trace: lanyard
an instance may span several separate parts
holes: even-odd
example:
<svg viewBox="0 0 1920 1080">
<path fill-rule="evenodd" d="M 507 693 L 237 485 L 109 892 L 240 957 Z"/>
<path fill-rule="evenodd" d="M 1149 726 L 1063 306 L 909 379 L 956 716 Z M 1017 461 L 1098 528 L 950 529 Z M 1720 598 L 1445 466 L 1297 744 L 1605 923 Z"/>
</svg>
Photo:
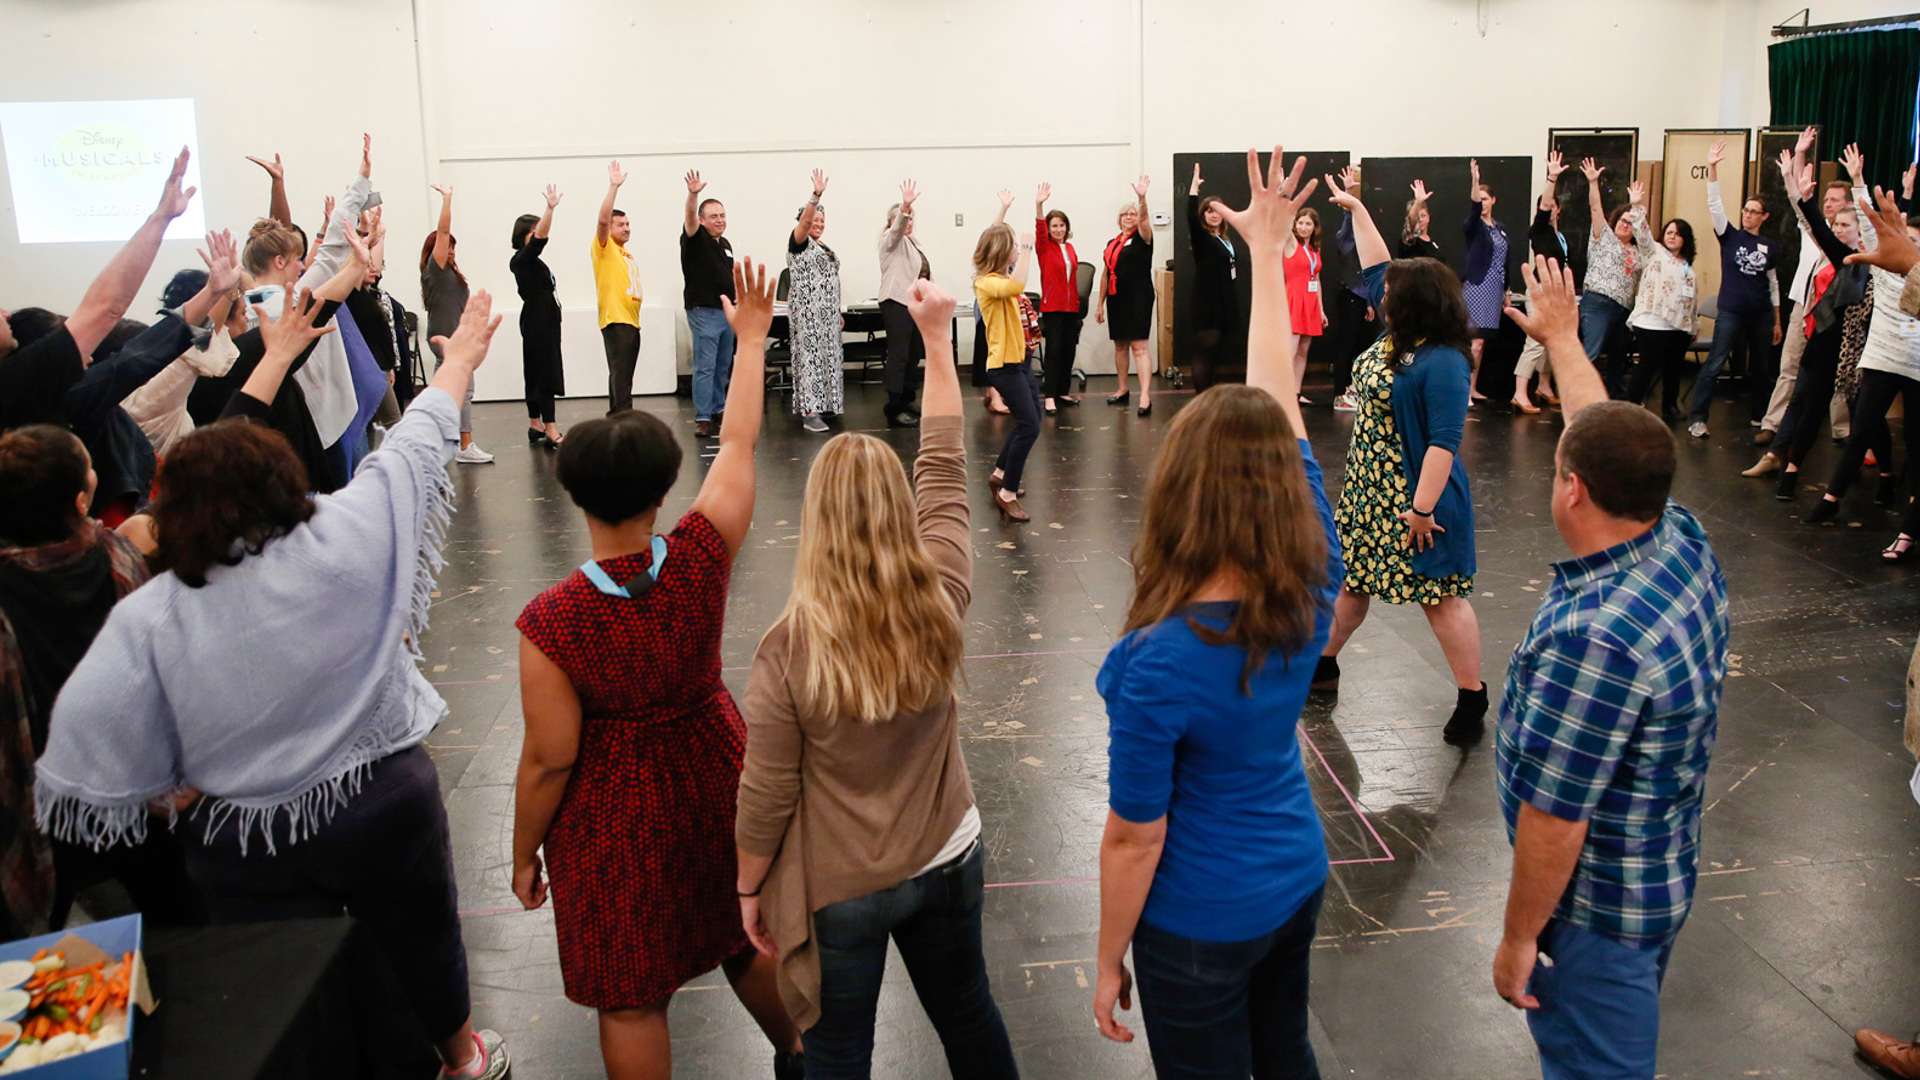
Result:
<svg viewBox="0 0 1920 1080">
<path fill-rule="evenodd" d="M 1319 273 L 1320 261 L 1317 255 L 1312 248 L 1302 245 L 1306 252 L 1309 269 L 1309 279 L 1317 277 Z"/>
<path fill-rule="evenodd" d="M 664 537 L 654 535 L 651 546 L 652 560 L 647 573 L 637 576 L 623 585 L 617 584 L 592 558 L 582 564 L 580 570 L 603 594 L 630 599 L 636 599 L 647 592 L 657 581 L 667 555 L 667 545 Z"/>
</svg>

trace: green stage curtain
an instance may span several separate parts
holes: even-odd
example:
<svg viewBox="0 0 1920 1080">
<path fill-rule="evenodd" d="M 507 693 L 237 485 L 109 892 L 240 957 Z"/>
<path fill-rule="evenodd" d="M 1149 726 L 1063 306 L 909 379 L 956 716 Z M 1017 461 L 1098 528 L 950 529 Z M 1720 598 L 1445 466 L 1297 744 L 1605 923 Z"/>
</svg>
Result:
<svg viewBox="0 0 1920 1080">
<path fill-rule="evenodd" d="M 1920 88 L 1920 28 L 1902 28 L 1829 33 L 1788 39 L 1769 48 L 1771 123 L 1773 127 L 1801 127 L 1818 124 L 1822 130 L 1820 156 L 1837 161 L 1841 147 L 1857 142 L 1866 158 L 1868 183 L 1897 187 L 1901 173 L 1915 157 L 1916 95 Z"/>
</svg>

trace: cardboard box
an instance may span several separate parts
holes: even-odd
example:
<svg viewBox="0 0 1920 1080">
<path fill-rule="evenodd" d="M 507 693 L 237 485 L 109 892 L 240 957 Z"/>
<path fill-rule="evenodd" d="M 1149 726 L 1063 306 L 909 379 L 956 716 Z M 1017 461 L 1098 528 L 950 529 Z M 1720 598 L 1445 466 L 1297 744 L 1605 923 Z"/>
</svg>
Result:
<svg viewBox="0 0 1920 1080">
<path fill-rule="evenodd" d="M 131 998 L 125 1022 L 126 1037 L 117 1043 L 13 1074 L 33 1080 L 127 1080 L 137 1012 L 151 1012 L 153 1005 L 145 974 L 141 917 L 137 914 L 0 945 L 0 961 L 29 959 L 40 950 L 65 953 L 71 967 L 77 955 L 96 949 L 111 960 L 129 952 L 133 953 L 134 974 L 131 982 Z M 81 960 L 77 966 L 85 966 L 90 960 Z"/>
</svg>

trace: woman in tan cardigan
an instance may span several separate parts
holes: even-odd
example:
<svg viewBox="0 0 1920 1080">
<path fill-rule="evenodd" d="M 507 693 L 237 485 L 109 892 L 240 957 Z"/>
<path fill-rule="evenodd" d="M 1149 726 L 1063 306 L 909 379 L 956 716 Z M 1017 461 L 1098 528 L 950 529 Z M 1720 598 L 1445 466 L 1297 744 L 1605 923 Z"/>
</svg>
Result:
<svg viewBox="0 0 1920 1080">
<path fill-rule="evenodd" d="M 872 437 L 847 432 L 826 443 L 809 476 L 792 597 L 756 652 L 743 706 L 749 732 L 736 821 L 742 922 L 757 949 L 778 958 L 778 985 L 787 1009 L 802 1030 L 809 1074 L 866 1077 L 871 1065 L 875 1015 L 890 937 L 898 946 L 956 1077 L 987 1080 L 1017 1076 L 1007 1031 L 990 992 L 980 939 L 984 881 L 979 819 L 958 737 L 954 680 L 962 657 L 961 621 L 969 601 L 972 568 L 959 384 L 947 329 L 956 302 L 929 281 L 913 283 L 907 303 L 927 342 L 927 381 L 913 491 L 892 447 Z"/>
</svg>

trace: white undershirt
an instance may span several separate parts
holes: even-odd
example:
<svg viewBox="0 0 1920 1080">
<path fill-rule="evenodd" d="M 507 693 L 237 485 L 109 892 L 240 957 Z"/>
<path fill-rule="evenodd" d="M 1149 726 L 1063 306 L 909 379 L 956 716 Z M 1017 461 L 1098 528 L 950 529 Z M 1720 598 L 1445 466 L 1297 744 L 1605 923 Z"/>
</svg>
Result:
<svg viewBox="0 0 1920 1080">
<path fill-rule="evenodd" d="M 928 864 L 916 873 L 916 877 L 929 872 L 957 859 L 965 853 L 981 834 L 981 819 L 976 805 L 970 805 L 958 826 L 941 849 Z"/>
</svg>

